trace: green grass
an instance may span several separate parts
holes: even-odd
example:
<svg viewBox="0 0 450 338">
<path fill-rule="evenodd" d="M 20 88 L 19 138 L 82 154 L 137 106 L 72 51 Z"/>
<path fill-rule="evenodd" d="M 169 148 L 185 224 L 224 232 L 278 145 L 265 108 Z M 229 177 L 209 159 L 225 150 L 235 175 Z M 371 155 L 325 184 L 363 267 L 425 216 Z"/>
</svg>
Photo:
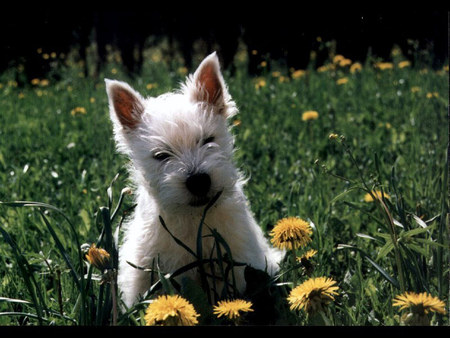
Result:
<svg viewBox="0 0 450 338">
<path fill-rule="evenodd" d="M 252 210 L 261 227 L 268 232 L 282 217 L 297 216 L 314 223 L 313 241 L 305 250 L 314 249 L 319 252 L 310 260 L 314 267 L 313 275 L 333 278 L 339 286 L 339 295 L 327 308 L 325 323 L 336 325 L 400 325 L 402 312 L 392 306 L 392 298 L 404 291 L 427 292 L 446 302 L 448 311 L 447 138 L 448 71 L 434 70 L 424 63 L 399 69 L 400 54 L 393 58 L 394 69 L 381 70 L 374 67 L 375 60 L 369 59 L 358 72 L 351 73 L 347 66 L 321 72 L 311 65 L 301 78 L 293 78 L 288 70 L 270 60 L 258 79 L 247 75 L 245 53 L 236 55 L 236 71 L 232 74 L 225 70 L 225 78 L 241 112 L 233 119 L 237 150 L 236 162 L 250 180 L 245 188 Z M 24 77 L 19 68 L 12 68 L 0 75 L 0 202 L 31 201 L 46 203 L 32 206 L 7 203 L 0 204 L 0 325 L 51 324 L 109 324 L 112 320 L 111 283 L 98 284 L 97 271 L 84 262 L 81 244 L 94 242 L 113 251 L 113 233 L 126 210 L 132 207 L 133 200 L 126 194 L 120 202 L 121 190 L 127 186 L 126 159 L 115 153 L 104 82 L 104 77 L 125 80 L 144 95 L 157 95 L 176 88 L 184 78 L 181 61 L 160 59 L 161 50 L 148 50 L 142 74 L 134 80 L 126 77 L 119 62 L 112 58 L 98 76 L 84 76 L 82 66 L 73 55 L 54 63 L 48 84 L 17 86 L 13 79 Z M 275 324 L 309 325 L 324 322 L 289 309 L 286 299 L 290 289 L 309 278 L 302 266 L 293 267 L 291 252 L 283 266 L 284 275 L 271 286 L 277 315 L 272 318 Z M 117 317 L 119 324 L 129 325 L 142 324 L 145 304 Z M 209 308 L 198 289 L 189 284 L 183 287 L 183 294 L 207 314 Z M 364 195 L 371 189 L 384 191 L 389 197 L 378 203 L 364 201 Z M 448 325 L 448 315 L 429 314 L 432 325 Z M 315 109 L 319 115 L 316 120 L 302 121 L 302 112 Z M 174 291 L 169 281 L 160 274 L 163 289 Z M 122 207 L 113 219 L 112 214 L 118 203 Z M 347 83 L 338 86 L 336 81 L 345 76 Z M 85 112 L 71 113 L 76 107 L 83 107 Z M 255 86 L 262 78 L 266 83 L 261 87 Z M 335 139 L 328 138 L 331 132 L 339 136 Z M 109 191 L 112 180 L 120 173 Z"/>
</svg>

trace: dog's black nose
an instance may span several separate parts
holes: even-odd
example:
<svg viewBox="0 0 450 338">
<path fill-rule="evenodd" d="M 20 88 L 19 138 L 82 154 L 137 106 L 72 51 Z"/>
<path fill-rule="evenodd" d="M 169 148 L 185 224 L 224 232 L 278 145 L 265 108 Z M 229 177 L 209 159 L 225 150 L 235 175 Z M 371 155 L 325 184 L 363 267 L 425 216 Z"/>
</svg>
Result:
<svg viewBox="0 0 450 338">
<path fill-rule="evenodd" d="M 186 181 L 186 186 L 189 191 L 194 195 L 198 197 L 205 197 L 208 192 L 211 186 L 211 180 L 209 175 L 205 173 L 198 173 L 188 177 Z"/>
</svg>

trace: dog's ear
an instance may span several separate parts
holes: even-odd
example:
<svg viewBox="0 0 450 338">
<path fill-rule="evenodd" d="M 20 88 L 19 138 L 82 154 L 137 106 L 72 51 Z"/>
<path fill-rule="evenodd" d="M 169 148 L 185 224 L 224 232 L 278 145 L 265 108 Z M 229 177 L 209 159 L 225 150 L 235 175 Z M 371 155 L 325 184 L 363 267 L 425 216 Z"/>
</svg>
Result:
<svg viewBox="0 0 450 338">
<path fill-rule="evenodd" d="M 199 102 L 207 102 L 217 108 L 217 112 L 222 113 L 225 107 L 226 102 L 227 90 L 220 70 L 220 66 L 218 58 L 215 51 L 203 60 L 193 75 L 191 86 L 191 95 L 192 100 Z"/>
<path fill-rule="evenodd" d="M 111 118 L 116 124 L 118 121 L 126 132 L 135 129 L 141 120 L 141 117 L 144 110 L 143 100 L 142 97 L 127 84 L 123 82 L 113 80 L 105 79 L 107 94 L 108 94 L 110 111 Z"/>
</svg>

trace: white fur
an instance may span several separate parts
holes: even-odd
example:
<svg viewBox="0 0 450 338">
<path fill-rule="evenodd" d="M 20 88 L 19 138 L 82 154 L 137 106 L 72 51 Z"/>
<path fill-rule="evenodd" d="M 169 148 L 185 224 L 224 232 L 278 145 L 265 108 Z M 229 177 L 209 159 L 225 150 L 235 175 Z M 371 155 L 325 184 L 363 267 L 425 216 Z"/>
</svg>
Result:
<svg viewBox="0 0 450 338">
<path fill-rule="evenodd" d="M 196 252 L 197 233 L 204 207 L 189 205 L 195 198 L 188 190 L 185 183 L 188 176 L 193 173 L 208 173 L 211 179 L 211 187 L 206 197 L 210 199 L 222 190 L 221 196 L 207 214 L 203 234 L 210 234 L 209 228 L 216 229 L 230 246 L 234 260 L 274 274 L 277 270 L 283 253 L 270 247 L 262 231 L 253 218 L 243 191 L 243 178 L 232 162 L 233 138 L 228 129 L 227 119 L 237 112 L 221 75 L 217 56 L 214 52 L 204 60 L 194 74 L 190 76 L 178 92 L 168 93 L 155 98 L 143 98 L 127 84 L 119 81 L 106 80 L 107 92 L 109 97 L 110 113 L 118 150 L 131 158 L 130 172 L 136 187 L 135 193 L 137 206 L 133 215 L 124 227 L 125 231 L 124 241 L 119 251 L 119 267 L 118 282 L 124 303 L 129 307 L 150 288 L 150 274 L 132 267 L 129 262 L 141 267 L 150 268 L 154 260 L 159 259 L 159 268 L 165 273 L 171 273 L 183 266 L 194 261 L 194 257 L 183 248 L 177 244 L 160 223 L 159 216 L 163 218 L 171 233 Z M 115 109 L 114 90 L 125 90 L 132 94 L 144 109 L 137 114 L 139 121 L 136 126 L 128 128 L 122 124 Z M 220 90 L 210 103 L 205 102 L 211 94 L 199 75 L 208 68 L 216 78 Z M 213 238 L 207 235 L 203 240 L 204 258 L 209 258 L 213 247 Z M 243 268 L 239 267 L 235 271 L 239 292 L 245 291 Z M 169 152 L 171 156 L 163 161 L 158 160 L 153 157 L 158 152 Z M 198 281 L 196 268 L 185 274 Z M 214 141 L 203 145 L 204 140 L 213 135 Z"/>
</svg>

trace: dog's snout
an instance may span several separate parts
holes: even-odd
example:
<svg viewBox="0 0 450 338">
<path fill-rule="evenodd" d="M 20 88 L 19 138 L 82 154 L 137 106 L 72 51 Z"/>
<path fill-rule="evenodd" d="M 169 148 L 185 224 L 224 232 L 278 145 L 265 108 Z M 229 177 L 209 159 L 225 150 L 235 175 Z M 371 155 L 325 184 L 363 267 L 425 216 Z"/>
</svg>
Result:
<svg viewBox="0 0 450 338">
<path fill-rule="evenodd" d="M 198 173 L 188 177 L 186 181 L 186 186 L 189 191 L 194 195 L 198 197 L 205 197 L 208 192 L 211 186 L 211 180 L 209 175 L 205 173 Z"/>
</svg>

